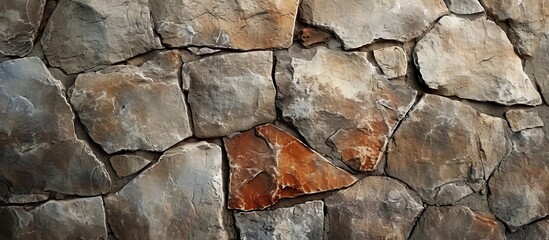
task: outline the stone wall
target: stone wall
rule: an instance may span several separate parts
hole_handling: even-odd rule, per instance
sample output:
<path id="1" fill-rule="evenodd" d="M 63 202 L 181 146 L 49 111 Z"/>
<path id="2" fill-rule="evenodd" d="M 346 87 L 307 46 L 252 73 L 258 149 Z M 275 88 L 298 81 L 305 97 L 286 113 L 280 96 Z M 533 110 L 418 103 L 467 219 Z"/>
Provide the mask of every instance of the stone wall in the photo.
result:
<path id="1" fill-rule="evenodd" d="M 11 239 L 439 239 L 549 239 L 549 2 L 542 0 L 338 0 L 233 0 L 3 0 L 0 4 L 0 239 Z"/>

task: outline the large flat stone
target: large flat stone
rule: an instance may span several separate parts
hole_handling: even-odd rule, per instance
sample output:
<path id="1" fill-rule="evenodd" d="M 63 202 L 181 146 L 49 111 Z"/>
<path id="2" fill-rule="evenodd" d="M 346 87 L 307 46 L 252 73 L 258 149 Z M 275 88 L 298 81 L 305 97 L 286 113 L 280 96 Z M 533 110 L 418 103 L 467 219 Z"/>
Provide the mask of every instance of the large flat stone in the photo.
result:
<path id="1" fill-rule="evenodd" d="M 2 19 L 0 23 L 0 57 L 7 56 L 17 56 L 22 57 L 28 54 L 32 51 L 36 35 L 41 22 L 46 2 L 46 0 L 13 0 L 9 1 L 3 1 L 0 7 L 0 15 Z"/>
<path id="2" fill-rule="evenodd" d="M 252 130 L 238 134 L 229 138 L 224 138 L 225 147 L 228 155 L 230 170 L 230 177 L 228 207 L 233 209 L 248 210 L 263 209 L 272 205 L 282 198 L 291 198 L 306 194 L 312 194 L 342 188 L 352 185 L 357 179 L 352 175 L 332 165 L 328 160 L 309 148 L 296 138 L 272 124 L 259 126 Z"/>
<path id="3" fill-rule="evenodd" d="M 109 160 L 112 166 L 116 173 L 120 177 L 125 177 L 136 173 L 142 169 L 150 163 L 154 159 L 154 155 L 149 154 L 145 152 L 138 152 L 133 154 L 123 154 L 112 156 Z"/>
<path id="4" fill-rule="evenodd" d="M 514 132 L 518 132 L 522 130 L 535 128 L 544 126 L 543 120 L 539 116 L 537 111 L 528 110 L 520 109 L 510 110 L 505 113 L 506 118 L 511 128 Z"/>
<path id="5" fill-rule="evenodd" d="M 132 180 L 117 193 L 109 195 L 104 198 L 109 223 L 113 232 L 118 239 L 218 239 L 228 239 L 226 225 L 223 221 L 223 215 L 225 204 L 223 192 L 222 162 L 221 149 L 216 145 L 204 142 L 193 143 L 178 145 L 166 151 L 155 164 Z"/>
<path id="6" fill-rule="evenodd" d="M 419 69 L 423 80 L 429 88 L 436 90 L 437 95 L 454 96 L 479 101 L 488 101 L 508 105 L 520 104 L 533 105 L 538 105 L 542 103 L 540 95 L 531 81 L 522 68 L 522 62 L 515 52 L 512 45 L 504 31 L 499 28 L 495 23 L 485 18 L 468 19 L 455 16 L 445 16 L 417 43 L 415 50 L 415 61 Z"/>
<path id="7" fill-rule="evenodd" d="M 299 131 L 313 148 L 323 154 L 336 159 L 340 159 L 349 166 L 359 171 L 373 171 L 377 169 L 387 143 L 399 121 L 404 117 L 415 101 L 416 91 L 406 86 L 396 85 L 389 82 L 385 76 L 378 73 L 376 69 L 367 59 L 366 53 L 358 52 L 344 52 L 320 48 L 316 48 L 309 50 L 301 50 L 291 49 L 287 52 L 277 52 L 276 83 L 278 90 L 277 102 L 282 110 L 283 117 L 290 121 Z"/>
<path id="8" fill-rule="evenodd" d="M 474 14 L 484 12 L 484 9 L 479 0 L 445 0 L 447 4 L 450 11 L 451 12 L 457 14 Z"/>
<path id="9" fill-rule="evenodd" d="M 510 148 L 510 144 L 505 132 L 505 120 L 483 114 L 469 106 L 457 101 L 434 95 L 426 94 L 418 103 L 396 132 L 388 150 L 387 171 L 389 175 L 402 180 L 415 190 L 428 204 L 451 204 L 468 195 L 481 189 L 499 163 L 508 152 Z"/>
<path id="10" fill-rule="evenodd" d="M 447 9 L 443 0 L 389 0 L 385 1 L 369 0 L 351 0 L 344 3 L 336 1 L 303 0 L 301 4 L 300 17 L 307 23 L 332 30 L 343 42 L 345 49 L 352 49 L 373 43 L 379 40 L 393 40 L 405 42 L 413 39 L 419 36 L 436 20 L 441 16 L 447 13 Z"/>

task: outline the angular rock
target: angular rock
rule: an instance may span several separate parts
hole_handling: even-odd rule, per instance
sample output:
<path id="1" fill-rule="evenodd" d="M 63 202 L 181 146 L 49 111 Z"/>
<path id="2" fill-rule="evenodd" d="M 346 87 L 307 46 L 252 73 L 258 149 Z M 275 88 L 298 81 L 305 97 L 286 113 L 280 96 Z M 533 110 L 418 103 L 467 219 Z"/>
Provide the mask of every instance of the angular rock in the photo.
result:
<path id="1" fill-rule="evenodd" d="M 343 42 L 345 49 L 352 49 L 373 43 L 379 40 L 393 40 L 405 42 L 413 39 L 419 36 L 437 19 L 447 13 L 447 9 L 443 0 L 411 0 L 407 1 L 395 0 L 384 1 L 368 0 L 355 0 L 347 1 L 343 4 L 335 1 L 303 0 L 301 4 L 300 16 L 306 23 L 332 30 Z"/>
<path id="2" fill-rule="evenodd" d="M 150 155 L 145 152 L 138 152 L 134 154 L 125 154 L 117 155 L 113 156 L 109 159 L 112 166 L 116 173 L 120 177 L 125 177 L 133 174 L 137 172 L 142 169 L 150 163 L 154 157 Z"/>
<path id="3" fill-rule="evenodd" d="M 306 27 L 302 29 L 301 29 L 299 33 L 299 38 L 302 42 L 303 46 L 307 47 L 308 48 L 312 46 L 313 45 L 320 43 L 324 43 L 330 40 L 332 36 L 328 33 L 324 31 L 318 29 Z"/>
<path id="4" fill-rule="evenodd" d="M 80 119 L 87 129 L 93 140 L 101 145 L 108 154 L 124 150 L 130 150 L 163 151 L 175 144 L 192 135 L 184 96 L 179 86 L 178 70 L 182 62 L 174 50 L 157 56 L 161 58 L 145 62 L 140 67 L 120 65 L 106 68 L 98 72 L 79 74 L 70 93 L 70 100 Z"/>
<path id="5" fill-rule="evenodd" d="M 269 124 L 260 126 L 252 130 L 238 134 L 229 138 L 223 138 L 229 161 L 230 171 L 230 179 L 228 207 L 232 209 L 251 210 L 263 209 L 272 205 L 282 198 L 291 198 L 305 194 L 312 194 L 341 188 L 349 186 L 356 182 L 357 178 L 333 165 L 323 157 L 306 146 L 296 138 L 273 125 Z"/>
<path id="6" fill-rule="evenodd" d="M 339 191 L 325 199 L 329 222 L 328 239 L 384 239 L 405 240 L 410 233 L 419 214 L 422 212 L 423 208 L 421 201 L 414 196 L 413 192 L 407 189 L 403 184 L 389 177 L 367 177 L 361 180 L 351 188 Z"/>
<path id="7" fill-rule="evenodd" d="M 356 52 L 349 53 L 321 48 L 317 48 L 309 50 L 284 52 L 279 53 L 277 57 L 276 82 L 278 90 L 278 103 L 284 118 L 288 119 L 299 131 L 313 148 L 323 154 L 341 160 L 354 169 L 362 171 L 375 171 L 381 159 L 388 140 L 397 125 L 411 107 L 415 101 L 416 91 L 406 86 L 395 85 L 389 82 L 386 77 L 377 73 L 376 69 L 366 58 L 366 53 Z"/>
<path id="8" fill-rule="evenodd" d="M 196 55 L 207 55 L 219 52 L 222 50 L 218 49 L 214 49 L 206 47 L 190 47 L 187 49 Z"/>
<path id="9" fill-rule="evenodd" d="M 438 207 L 428 207 L 422 215 L 410 238 L 412 240 L 435 239 L 478 239 L 505 240 L 505 228 L 493 215 L 486 213 L 476 212 L 464 206 Z"/>
<path id="10" fill-rule="evenodd" d="M 244 50 L 278 48 L 285 48 L 291 45 L 299 0 L 290 0 L 277 2 L 262 0 L 221 1 L 211 0 L 198 1 L 188 0 L 150 0 L 153 17 L 157 32 L 161 35 L 163 42 L 171 47 L 194 46 L 204 46 Z"/>
<path id="11" fill-rule="evenodd" d="M 190 84 L 188 97 L 192 113 L 195 136 L 204 138 L 224 136 L 234 132 L 247 130 L 255 126 L 276 120 L 275 97 L 276 92 L 273 82 L 271 73 L 272 71 L 273 57 L 271 52 L 248 52 L 219 55 L 205 58 L 200 60 L 188 63 L 183 66 L 184 77 Z"/>
<path id="12" fill-rule="evenodd" d="M 62 69 L 69 73 L 76 73 L 91 70 L 97 67 L 104 66 L 119 62 L 148 51 L 161 47 L 160 41 L 154 34 L 147 0 L 136 0 L 132 1 L 118 0 L 105 2 L 98 0 L 61 0 L 49 20 L 41 40 L 44 52 L 51 65 Z"/>
<path id="13" fill-rule="evenodd" d="M 450 12 L 457 14 L 474 14 L 484 12 L 484 8 L 483 7 L 478 0 L 445 0 Z"/>
<path id="14" fill-rule="evenodd" d="M 546 104 L 549 104 L 549 69 L 547 66 L 547 59 L 549 59 L 549 34 L 540 36 L 540 40 L 539 47 L 533 56 L 525 61 L 525 70 L 531 79 L 535 80 L 543 97 L 545 100 Z M 549 32 L 549 27 L 544 31 Z"/>
<path id="15" fill-rule="evenodd" d="M 286 208 L 281 208 L 269 211 L 245 212 L 235 213 L 236 225 L 239 229 L 240 239 L 247 240 L 276 240 L 305 239 L 322 239 L 324 232 L 324 213 L 323 209 L 324 205 L 322 201 L 312 201 Z"/>
<path id="16" fill-rule="evenodd" d="M 479 101 L 489 101 L 507 105 L 519 104 L 538 105 L 542 102 L 540 95 L 522 68 L 522 61 L 516 54 L 506 34 L 493 22 L 484 18 L 478 18 L 473 20 L 452 16 L 445 16 L 417 44 L 415 50 L 415 61 L 419 69 L 423 80 L 429 88 L 434 89 L 439 95 L 454 96 Z"/>
<path id="17" fill-rule="evenodd" d="M 0 194 L 0 198 L 14 199 L 9 195 L 42 194 L 47 194 L 51 191 L 71 195 L 95 195 L 109 192 L 111 181 L 105 167 L 96 157 L 84 142 L 76 138 L 73 120 L 74 116 L 68 103 L 60 82 L 52 77 L 40 59 L 33 57 L 7 61 L 0 64 L 0 181 L 10 185 L 9 189 Z"/>
<path id="18" fill-rule="evenodd" d="M 0 23 L 0 57 L 7 56 L 17 56 L 22 57 L 28 54 L 32 51 L 35 38 L 41 21 L 45 6 L 46 0 L 13 0 L 9 1 L 4 1 L 0 6 L 0 15 L 2 19 Z"/>
<path id="19" fill-rule="evenodd" d="M 542 128 L 534 128 L 530 129 L 521 130 L 520 132 L 513 134 L 512 138 L 513 144 L 513 150 L 520 152 L 528 152 L 532 149 L 539 147 L 546 143 L 549 139 L 546 139 L 545 133 Z"/>
<path id="20" fill-rule="evenodd" d="M 508 234 L 507 237 L 508 240 L 514 240 L 535 239 L 549 239 L 549 221 L 547 220 L 542 220 L 544 221 L 539 221 L 529 225 L 517 232 Z"/>
<path id="21" fill-rule="evenodd" d="M 390 79 L 405 76 L 407 71 L 407 64 L 408 62 L 406 54 L 401 47 L 393 46 L 394 47 L 389 47 L 376 50 L 373 51 L 374 56 L 376 61 L 386 77 Z"/>
<path id="22" fill-rule="evenodd" d="M 93 197 L 91 198 L 80 198 L 72 200 L 54 201 L 49 201 L 36 207 L 11 206 L 7 207 L 0 207 L 0 219 L 2 219 L 2 224 L 0 224 L 0 239 L 108 239 L 103 202 L 101 197 Z"/>
<path id="23" fill-rule="evenodd" d="M 529 111 L 521 109 L 515 110 L 510 110 L 505 113 L 506 118 L 513 132 L 518 132 L 522 130 L 534 128 L 539 127 L 543 127 L 544 125 L 543 120 L 539 116 L 537 111 Z"/>
<path id="24" fill-rule="evenodd" d="M 434 95 L 426 94 L 409 114 L 408 118 L 402 123 L 394 135 L 389 147 L 387 161 L 387 173 L 391 176 L 402 180 L 415 190 L 428 204 L 450 204 L 474 192 L 478 192 L 488 179 L 498 164 L 509 151 L 510 144 L 505 132 L 505 120 L 483 114 L 465 104 Z"/>
<path id="25" fill-rule="evenodd" d="M 490 190 L 489 201 L 490 208 L 495 215 L 509 226 L 513 228 L 519 227 L 549 215 L 549 170 L 547 167 L 549 163 L 549 153 L 544 145 L 527 152 L 515 152 L 506 158 L 490 180 L 489 185 Z"/>

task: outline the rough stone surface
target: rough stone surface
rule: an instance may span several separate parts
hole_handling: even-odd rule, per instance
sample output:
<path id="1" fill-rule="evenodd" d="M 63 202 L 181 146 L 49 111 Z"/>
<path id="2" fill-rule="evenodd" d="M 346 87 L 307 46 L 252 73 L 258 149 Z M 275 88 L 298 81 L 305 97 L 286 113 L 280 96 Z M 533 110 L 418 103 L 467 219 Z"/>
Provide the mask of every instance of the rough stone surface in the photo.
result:
<path id="1" fill-rule="evenodd" d="M 509 152 L 510 144 L 505 132 L 505 120 L 480 113 L 468 105 L 439 96 L 427 94 L 422 98 L 396 132 L 388 150 L 387 167 L 387 174 L 402 180 L 414 189 L 428 204 L 450 204 L 472 193 L 480 190 L 504 156 Z"/>
<path id="2" fill-rule="evenodd" d="M 0 15 L 2 20 L 0 23 L 0 57 L 7 56 L 16 56 L 23 57 L 31 52 L 33 48 L 33 44 L 43 15 L 46 0 L 12 0 L 10 1 L 3 1 L 0 7 Z"/>
<path id="3" fill-rule="evenodd" d="M 308 48 L 316 44 L 328 42 L 331 38 L 331 34 L 321 30 L 313 28 L 306 27 L 302 29 L 301 29 L 299 33 L 299 38 L 302 42 L 302 45 Z"/>
<path id="4" fill-rule="evenodd" d="M 173 47 L 190 46 L 205 46 L 245 50 L 289 47 L 292 42 L 295 23 L 299 1 L 295 0 L 277 1 L 259 0 L 221 1 L 211 0 L 199 1 L 187 0 L 150 0 L 153 17 L 157 32 L 161 35 L 163 42 L 168 45 Z"/>
<path id="5" fill-rule="evenodd" d="M 224 139 L 230 166 L 230 179 L 228 207 L 233 209 L 248 210 L 263 209 L 272 205 L 282 198 L 290 198 L 302 195 L 322 192 L 350 186 L 357 180 L 354 176 L 336 167 L 323 157 L 306 146 L 296 138 L 272 124 L 259 126 L 252 130 Z"/>
<path id="6" fill-rule="evenodd" d="M 181 64 L 179 57 L 174 50 L 159 56 L 160 59 L 148 61 L 139 67 L 122 65 L 109 67 L 98 72 L 81 74 L 77 78 L 70 94 L 71 103 L 77 112 L 80 119 L 87 129 L 93 140 L 101 145 L 108 154 L 124 150 L 134 150 L 163 151 L 171 146 L 192 135 L 184 96 L 179 86 L 178 71 Z"/>
<path id="7" fill-rule="evenodd" d="M 302 0 L 301 7 L 300 17 L 307 23 L 332 30 L 343 41 L 345 49 L 352 49 L 373 43 L 378 40 L 386 40 L 409 41 L 419 36 L 436 20 L 441 16 L 447 13 L 447 9 L 443 0 L 410 0 L 406 1 L 396 0 L 381 1 L 373 0 L 351 0 L 344 3 L 336 1 Z"/>
<path id="8" fill-rule="evenodd" d="M 0 219 L 2 219 L 2 224 L 0 224 L 0 239 L 108 239 L 102 197 L 94 197 L 92 198 L 83 198 L 71 200 L 57 201 L 49 201 L 36 207 L 29 208 L 21 206 L 0 207 Z"/>
<path id="9" fill-rule="evenodd" d="M 52 77 L 40 60 L 34 57 L 7 61 L 0 64 L 0 181 L 10 185 L 10 190 L 0 190 L 0 198 L 10 198 L 11 193 L 17 195 L 46 193 L 50 191 L 73 195 L 95 195 L 108 192 L 110 188 L 110 178 L 104 166 L 96 157 L 85 143 L 76 138 L 73 120 L 74 116 L 62 90 L 61 83 Z"/>
<path id="10" fill-rule="evenodd" d="M 324 154 L 341 160 L 354 169 L 364 171 L 373 171 L 377 168 L 388 140 L 397 125 L 414 103 L 416 91 L 408 87 L 391 84 L 384 76 L 376 72 L 375 68 L 366 58 L 366 53 L 356 52 L 347 53 L 321 48 L 316 48 L 303 53 L 295 52 L 283 53 L 277 56 L 278 63 L 276 73 L 276 83 L 279 91 L 278 100 L 284 118 L 288 119 L 299 131 L 313 148 Z"/>
<path id="11" fill-rule="evenodd" d="M 382 48 L 373 51 L 374 56 L 376 61 L 386 77 L 390 79 L 405 76 L 407 71 L 407 64 L 408 62 L 406 54 L 401 47 L 394 46 L 392 47 Z"/>
<path id="12" fill-rule="evenodd" d="M 522 130 L 534 128 L 539 127 L 543 127 L 544 125 L 543 121 L 539 116 L 537 111 L 530 111 L 520 109 L 516 110 L 510 110 L 505 113 L 506 118 L 511 128 L 514 132 L 518 132 Z"/>
<path id="13" fill-rule="evenodd" d="M 125 177 L 133 174 L 139 171 L 149 164 L 154 156 L 149 155 L 145 152 L 138 152 L 134 154 L 126 154 L 116 155 L 109 158 L 110 162 L 117 175 L 120 177 Z"/>
<path id="14" fill-rule="evenodd" d="M 507 157 L 489 181 L 489 186 L 490 190 L 489 201 L 490 207 L 492 211 L 498 218 L 507 223 L 508 226 L 516 228 L 549 215 L 549 170 L 547 167 L 549 164 L 549 153 L 545 146 L 526 152 L 516 152 Z"/>
<path id="15" fill-rule="evenodd" d="M 493 22 L 484 18 L 479 18 L 472 20 L 455 16 L 445 16 L 417 44 L 415 50 L 415 61 L 420 70 L 423 81 L 438 94 L 463 98 L 480 101 L 489 101 L 507 105 L 519 104 L 538 105 L 542 102 L 540 95 L 529 78 L 523 70 L 521 60 L 516 54 L 506 34 Z"/>
<path id="16" fill-rule="evenodd" d="M 313 201 L 287 208 L 281 208 L 269 211 L 243 212 L 235 214 L 236 222 L 240 235 L 240 239 L 245 240 L 289 240 L 296 239 L 311 240 L 322 239 L 323 235 L 324 219 L 324 213 L 323 209 L 324 205 L 322 201 Z"/>
<path id="17" fill-rule="evenodd" d="M 206 47 L 190 47 L 187 49 L 196 55 L 207 55 L 219 52 L 222 50 L 218 49 L 214 49 Z"/>
<path id="18" fill-rule="evenodd" d="M 116 63 L 145 52 L 161 47 L 159 39 L 154 36 L 152 24 L 150 20 L 150 12 L 147 0 L 137 0 L 133 1 L 115 0 L 106 2 L 98 0 L 62 0 L 56 8 L 48 22 L 47 26 L 41 39 L 42 46 L 49 63 L 53 66 L 61 68 L 69 73 L 75 73 L 90 70 L 96 67 Z"/>
<path id="19" fill-rule="evenodd" d="M 107 212 L 107 217 L 113 232 L 118 239 L 227 239 L 228 237 L 222 218 L 224 205 L 221 149 L 216 145 L 204 142 L 199 142 L 179 145 L 167 150 L 160 158 L 158 162 L 135 178 L 120 191 L 104 198 Z"/>
<path id="20" fill-rule="evenodd" d="M 445 0 L 446 3 L 450 11 L 451 12 L 457 14 L 474 14 L 484 12 L 484 7 L 480 4 L 479 0 Z"/>
<path id="21" fill-rule="evenodd" d="M 234 132 L 247 130 L 255 126 L 276 120 L 275 99 L 276 92 L 271 74 L 272 70 L 273 58 L 272 52 L 259 52 L 236 53 L 213 56 L 189 63 L 183 66 L 184 77 L 189 81 L 189 102 L 192 112 L 195 136 L 200 137 L 213 137 L 224 136 Z"/>
<path id="22" fill-rule="evenodd" d="M 531 224 L 527 226 L 523 229 L 514 233 L 510 233 L 507 235 L 507 239 L 510 240 L 514 240 L 537 239 L 549 239 L 549 221 L 547 220 L 543 220 Z"/>
<path id="23" fill-rule="evenodd" d="M 401 183 L 389 177 L 366 177 L 350 188 L 340 191 L 330 196 L 325 199 L 329 222 L 328 239 L 384 239 L 405 240 L 410 233 L 417 217 L 422 212 L 423 208 L 421 201 L 409 190 Z"/>
<path id="24" fill-rule="evenodd" d="M 452 206 L 450 207 L 428 207 L 422 215 L 410 238 L 412 240 L 418 240 L 431 239 L 435 240 L 456 239 L 505 240 L 505 231 L 504 227 L 493 215 L 474 211 L 464 206 Z"/>

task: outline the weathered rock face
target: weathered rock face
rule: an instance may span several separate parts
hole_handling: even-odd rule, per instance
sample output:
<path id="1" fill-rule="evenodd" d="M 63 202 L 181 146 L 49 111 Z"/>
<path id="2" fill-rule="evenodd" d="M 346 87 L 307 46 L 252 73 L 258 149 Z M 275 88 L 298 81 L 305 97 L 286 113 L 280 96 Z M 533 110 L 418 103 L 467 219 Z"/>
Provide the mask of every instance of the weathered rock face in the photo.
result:
<path id="1" fill-rule="evenodd" d="M 230 181 L 228 207 L 233 209 L 248 210 L 263 209 L 274 204 L 281 198 L 290 198 L 305 194 L 311 194 L 350 186 L 357 180 L 354 176 L 336 167 L 323 157 L 306 146 L 296 138 L 271 124 L 257 127 L 253 130 L 241 133 L 230 138 L 224 138 L 225 147 L 228 155 L 230 170 Z"/>
<path id="2" fill-rule="evenodd" d="M 104 198 L 107 212 L 107 217 L 113 232 L 118 239 L 227 239 L 228 236 L 222 218 L 224 205 L 221 150 L 218 146 L 204 142 L 199 142 L 175 146 L 164 153 L 157 163 L 142 173 L 130 182 L 120 191 Z"/>
<path id="3" fill-rule="evenodd" d="M 224 136 L 234 132 L 247 130 L 255 126 L 276 120 L 275 99 L 276 92 L 271 74 L 273 59 L 272 52 L 251 52 L 247 53 L 237 53 L 214 56 L 183 65 L 184 78 L 190 82 L 189 93 L 189 102 L 192 112 L 195 135 L 199 137 L 213 137 Z"/>
<path id="4" fill-rule="evenodd" d="M 43 15 L 46 0 L 14 0 L 10 1 L 3 1 L 0 7 L 0 13 L 2 20 L 0 24 L 0 57 L 7 56 L 16 56 L 23 57 L 32 51 L 35 37 Z"/>
<path id="5" fill-rule="evenodd" d="M 98 72 L 81 74 L 77 78 L 71 92 L 70 100 L 82 122 L 86 127 L 93 140 L 100 144 L 107 153 L 112 153 L 124 150 L 134 150 L 163 151 L 171 146 L 192 135 L 184 96 L 180 88 L 177 72 L 181 64 L 179 57 L 173 50 L 158 57 L 170 59 L 170 61 L 152 60 L 138 67 L 134 66 L 113 66 L 102 70 Z"/>
<path id="6" fill-rule="evenodd" d="M 521 60 L 514 51 L 512 45 L 504 32 L 495 23 L 483 18 L 478 18 L 474 20 L 452 16 L 444 16 L 418 43 L 415 49 L 416 63 L 419 68 L 423 81 L 438 94 L 452 96 L 480 101 L 489 101 L 507 105 L 519 104 L 534 105 L 541 105 L 541 97 L 527 75 L 523 70 Z"/>
<path id="7" fill-rule="evenodd" d="M 288 47 L 292 43 L 293 33 L 299 0 L 293 0 L 280 1 L 254 0 L 222 1 L 209 0 L 205 1 L 179 0 L 150 0 L 155 26 L 165 44 L 175 47 L 179 47 L 192 45 L 199 46 L 205 46 L 246 50 Z"/>
<path id="8" fill-rule="evenodd" d="M 278 102 L 285 118 L 291 121 L 314 149 L 324 154 L 338 158 L 354 169 L 364 171 L 371 171 L 376 170 L 388 140 L 398 123 L 411 107 L 415 99 L 416 91 L 408 87 L 393 85 L 384 76 L 377 73 L 375 68 L 366 58 L 366 54 L 358 52 L 347 53 L 321 48 L 316 48 L 303 53 L 293 52 L 279 54 L 276 77 L 276 83 L 279 91 Z"/>
<path id="9" fill-rule="evenodd" d="M 387 174 L 402 180 L 414 189 L 428 204 L 450 204 L 480 189 L 492 173 L 498 164 L 507 153 L 510 145 L 504 130 L 506 122 L 502 119 L 489 116 L 478 112 L 468 105 L 442 97 L 426 94 L 410 113 L 408 118 L 401 124 L 390 144 L 387 161 Z"/>
<path id="10" fill-rule="evenodd" d="M 301 4 L 301 8 L 300 17 L 307 23 L 321 27 L 327 28 L 335 32 L 343 42 L 346 49 L 354 49 L 374 42 L 377 40 L 387 40 L 408 41 L 419 36 L 436 20 L 441 16 L 447 13 L 447 9 L 443 0 L 413 0 L 409 1 L 393 0 L 384 1 L 368 0 L 367 1 L 357 0 L 347 1 L 343 4 L 340 2 L 334 1 L 304 0 Z"/>
<path id="11" fill-rule="evenodd" d="M 26 58 L 7 61 L 0 64 L 0 182 L 4 182 L 10 185 L 10 191 L 0 191 L 0 198 L 11 198 L 10 194 L 22 194 L 45 193 L 50 191 L 73 195 L 95 195 L 108 192 L 110 188 L 110 178 L 103 164 L 99 162 L 86 144 L 76 138 L 73 120 L 74 116 L 62 90 L 61 83 L 52 77 L 39 58 Z"/>
<path id="12" fill-rule="evenodd" d="M 502 240 L 506 239 L 504 227 L 493 215 L 485 213 L 476 212 L 464 206 L 453 206 L 449 207 L 428 207 L 422 215 L 410 238 L 412 240 L 435 239 L 439 240 L 448 239 L 471 239 Z"/>
<path id="13" fill-rule="evenodd" d="M 324 31 L 318 29 L 306 27 L 302 28 L 304 29 L 301 29 L 298 36 L 301 41 L 303 46 L 307 47 L 307 48 L 319 43 L 324 43 L 330 40 L 332 36 L 328 33 Z"/>
<path id="14" fill-rule="evenodd" d="M 388 47 L 372 51 L 374 55 L 376 61 L 386 77 L 390 79 L 405 76 L 407 71 L 407 64 L 408 62 L 406 54 L 401 47 L 394 46 L 392 47 Z"/>
<path id="15" fill-rule="evenodd" d="M 457 14 L 471 14 L 480 13 L 484 11 L 484 7 L 480 4 L 479 0 L 445 0 L 450 12 Z"/>
<path id="16" fill-rule="evenodd" d="M 536 53 L 533 57 L 529 58 L 525 61 L 525 70 L 531 79 L 535 80 L 545 100 L 546 104 L 549 104 L 549 68 L 547 68 L 546 62 L 549 57 L 549 34 L 547 35 L 542 35 L 540 38 L 540 45 Z M 545 32 L 549 32 L 549 26 L 547 31 Z"/>
<path id="17" fill-rule="evenodd" d="M 513 132 L 518 132 L 522 130 L 534 128 L 539 127 L 543 127 L 544 125 L 543 120 L 539 116 L 537 111 L 530 111 L 519 109 L 517 110 L 510 110 L 505 113 L 506 118 Z"/>
<path id="18" fill-rule="evenodd" d="M 549 170 L 547 167 L 549 163 L 549 151 L 548 153 L 545 145 L 541 147 L 527 152 L 516 152 L 507 157 L 489 181 L 490 194 L 489 199 L 490 208 L 495 215 L 511 227 L 519 227 L 526 224 L 549 215 Z"/>
<path id="19" fill-rule="evenodd" d="M 109 160 L 112 166 L 116 173 L 120 177 L 125 177 L 133 174 L 139 171 L 149 164 L 152 160 L 155 157 L 145 152 L 138 152 L 134 154 L 123 154 L 112 156 Z"/>
<path id="20" fill-rule="evenodd" d="M 511 233 L 507 235 L 507 239 L 510 240 L 514 240 L 535 239 L 549 239 L 549 221 L 547 220 L 542 220 L 544 221 L 539 221 L 527 226 L 523 229 L 515 233 Z"/>
<path id="21" fill-rule="evenodd" d="M 0 207 L 0 219 L 2 219 L 2 224 L 0 224 L 0 239 L 104 239 L 108 239 L 102 197 L 94 197 L 92 198 L 83 198 L 71 200 L 57 201 L 49 201 L 35 208 L 29 208 L 20 206 Z"/>
<path id="22" fill-rule="evenodd" d="M 401 183 L 395 180 L 385 177 L 366 177 L 350 188 L 338 192 L 326 198 L 327 213 L 329 220 L 328 239 L 384 239 L 405 240 L 412 229 L 416 218 L 422 212 L 423 208 L 421 201 L 413 197 L 414 194 Z"/>
<path id="23" fill-rule="evenodd" d="M 59 67 L 69 73 L 75 73 L 92 69 L 96 67 L 116 63 L 145 52 L 161 47 L 159 39 L 154 36 L 147 0 L 126 1 L 122 0 L 116 0 L 107 2 L 96 0 L 62 0 L 53 13 L 48 23 L 41 41 L 45 55 L 52 66 Z"/>
<path id="24" fill-rule="evenodd" d="M 303 239 L 308 240 L 323 239 L 324 213 L 323 209 L 324 205 L 322 201 L 312 201 L 287 208 L 281 208 L 269 211 L 245 212 L 235 213 L 236 222 L 240 235 L 240 239 L 245 240 L 254 240 L 258 239 L 265 240 L 280 240 Z"/>

